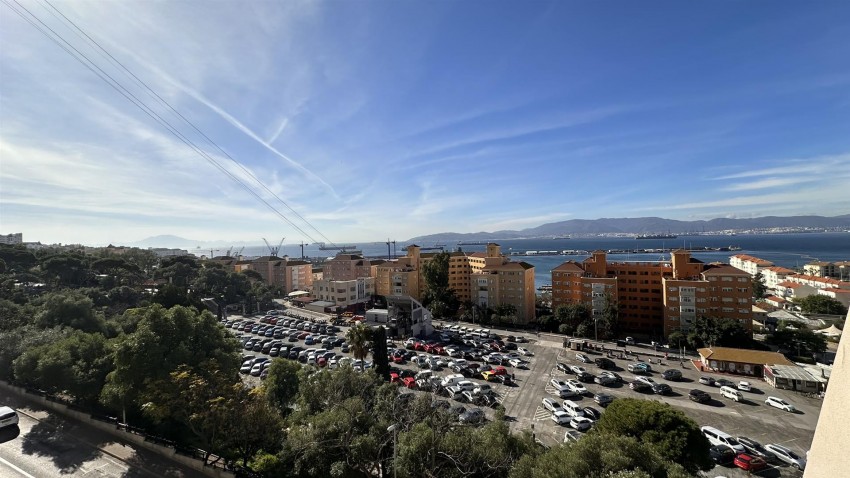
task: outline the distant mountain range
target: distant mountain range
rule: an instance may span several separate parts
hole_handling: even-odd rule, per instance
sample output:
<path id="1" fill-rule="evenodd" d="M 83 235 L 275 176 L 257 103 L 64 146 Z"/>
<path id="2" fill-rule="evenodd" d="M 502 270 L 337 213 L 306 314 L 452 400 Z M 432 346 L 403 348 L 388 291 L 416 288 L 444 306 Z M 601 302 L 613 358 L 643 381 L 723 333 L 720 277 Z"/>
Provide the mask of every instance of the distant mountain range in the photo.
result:
<path id="1" fill-rule="evenodd" d="M 124 245 L 132 247 L 149 248 L 174 248 L 185 249 L 190 251 L 197 250 L 197 248 L 204 249 L 226 247 L 258 246 L 263 244 L 256 244 L 256 242 L 232 241 L 231 242 L 219 240 L 213 241 L 206 241 L 187 239 L 179 236 L 169 235 L 161 235 L 157 236 L 149 237 L 139 241 L 125 244 Z"/>
<path id="2" fill-rule="evenodd" d="M 850 229 L 850 214 L 832 217 L 816 216 L 795 216 L 785 217 L 771 216 L 743 219 L 718 218 L 709 220 L 691 221 L 682 221 L 656 217 L 626 218 L 576 219 L 544 224 L 536 227 L 519 230 L 505 230 L 490 232 L 462 233 L 449 232 L 413 237 L 406 242 L 486 241 L 484 240 L 534 238 L 573 235 L 616 234 L 645 234 L 662 233 L 679 234 L 726 231 L 739 231 L 778 228 L 841 228 Z"/>

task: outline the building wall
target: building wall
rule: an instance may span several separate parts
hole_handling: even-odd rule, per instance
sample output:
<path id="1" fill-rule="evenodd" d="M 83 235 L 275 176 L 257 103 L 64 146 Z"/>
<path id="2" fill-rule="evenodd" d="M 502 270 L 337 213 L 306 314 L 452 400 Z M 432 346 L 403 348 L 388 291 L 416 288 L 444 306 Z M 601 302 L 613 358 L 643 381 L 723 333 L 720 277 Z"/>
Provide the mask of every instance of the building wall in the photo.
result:
<path id="1" fill-rule="evenodd" d="M 725 266 L 722 285 L 717 283 L 721 279 L 703 275 L 706 271 L 719 269 L 714 266 L 691 260 L 688 251 L 680 250 L 671 253 L 671 262 L 608 262 L 603 251 L 595 251 L 591 257 L 580 263 L 569 261 L 552 270 L 552 308 L 582 302 L 598 313 L 604 309 L 606 300 L 615 300 L 618 305 L 620 330 L 624 334 L 658 337 L 679 329 L 689 330 L 698 316 L 735 318 L 743 321 L 746 329 L 752 330 L 752 288 L 748 273 Z M 739 282 L 744 277 L 746 284 Z"/>
<path id="2" fill-rule="evenodd" d="M 364 303 L 369 301 L 374 292 L 375 279 L 370 277 L 362 277 L 357 279 L 344 281 L 324 280 L 317 281 L 313 283 L 313 294 L 316 299 L 335 303 L 337 306 L 346 307 L 360 303 Z"/>
<path id="3" fill-rule="evenodd" d="M 284 293 L 289 293 L 295 291 L 311 291 L 313 283 L 312 264 L 305 261 L 287 261 L 284 266 L 285 286 Z"/>
<path id="4" fill-rule="evenodd" d="M 351 254 L 339 254 L 323 263 L 323 279 L 342 281 L 353 280 L 359 278 L 372 276 L 372 270 L 370 261 L 362 256 Z"/>
<path id="5" fill-rule="evenodd" d="M 774 265 L 772 262 L 755 257 L 743 254 L 739 254 L 730 257 L 730 261 L 729 263 L 731 266 L 744 271 L 754 277 L 760 270 L 762 268 L 770 267 Z"/>
<path id="6" fill-rule="evenodd" d="M 10 233 L 12 234 L 0 235 L 0 244 L 5 244 L 9 245 L 16 244 L 23 244 L 22 233 Z"/>

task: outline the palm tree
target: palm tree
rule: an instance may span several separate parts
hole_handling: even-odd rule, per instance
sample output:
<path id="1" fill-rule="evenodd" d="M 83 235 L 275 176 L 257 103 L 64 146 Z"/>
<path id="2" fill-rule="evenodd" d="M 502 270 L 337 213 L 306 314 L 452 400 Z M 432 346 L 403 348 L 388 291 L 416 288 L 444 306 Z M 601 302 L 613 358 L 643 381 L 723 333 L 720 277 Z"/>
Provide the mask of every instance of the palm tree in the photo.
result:
<path id="1" fill-rule="evenodd" d="M 368 354 L 371 337 L 371 329 L 364 324 L 358 323 L 350 328 L 346 335 L 350 350 L 354 358 L 362 360 L 365 359 Z"/>

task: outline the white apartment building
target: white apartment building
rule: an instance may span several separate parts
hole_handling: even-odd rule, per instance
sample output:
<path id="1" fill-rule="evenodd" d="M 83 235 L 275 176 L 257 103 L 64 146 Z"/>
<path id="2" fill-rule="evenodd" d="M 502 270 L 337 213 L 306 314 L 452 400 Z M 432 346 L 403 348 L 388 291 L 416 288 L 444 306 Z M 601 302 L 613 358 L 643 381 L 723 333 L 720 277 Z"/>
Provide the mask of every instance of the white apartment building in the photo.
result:
<path id="1" fill-rule="evenodd" d="M 729 264 L 737 269 L 742 270 L 748 273 L 752 276 L 754 276 L 764 268 L 775 266 L 772 262 L 762 259 L 744 254 L 736 254 L 738 255 L 731 256 Z"/>
<path id="2" fill-rule="evenodd" d="M 769 266 L 761 269 L 764 285 L 770 290 L 775 290 L 777 285 L 781 282 L 785 281 L 786 277 L 795 274 L 795 271 L 779 266 Z"/>
<path id="3" fill-rule="evenodd" d="M 15 244 L 23 244 L 22 233 L 11 233 L 13 234 L 0 235 L 0 244 L 12 245 Z"/>

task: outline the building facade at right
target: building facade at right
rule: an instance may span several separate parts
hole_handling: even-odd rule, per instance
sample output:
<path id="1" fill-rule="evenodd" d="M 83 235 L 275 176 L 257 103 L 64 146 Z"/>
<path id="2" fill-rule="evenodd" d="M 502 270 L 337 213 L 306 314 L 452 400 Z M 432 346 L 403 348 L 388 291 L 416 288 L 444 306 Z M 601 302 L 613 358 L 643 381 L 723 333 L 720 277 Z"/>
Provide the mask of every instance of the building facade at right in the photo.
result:
<path id="1" fill-rule="evenodd" d="M 581 262 L 569 261 L 552 270 L 552 307 L 584 302 L 595 317 L 613 302 L 618 310 L 619 331 L 623 334 L 652 338 L 666 337 L 674 331 L 689 332 L 699 317 L 736 319 L 748 331 L 752 331 L 752 287 L 750 274 L 726 264 L 715 263 L 707 264 L 690 257 L 688 250 L 672 251 L 670 261 L 644 262 L 608 262 L 604 251 L 596 251 L 587 259 Z"/>

